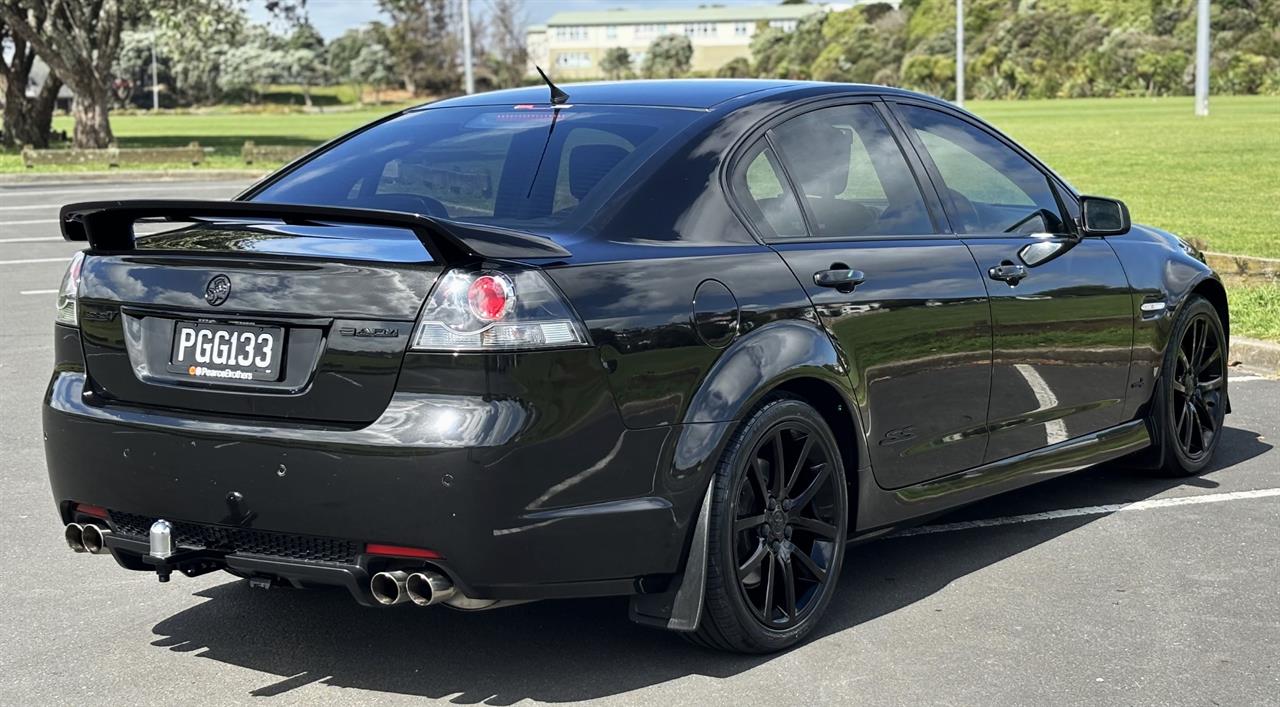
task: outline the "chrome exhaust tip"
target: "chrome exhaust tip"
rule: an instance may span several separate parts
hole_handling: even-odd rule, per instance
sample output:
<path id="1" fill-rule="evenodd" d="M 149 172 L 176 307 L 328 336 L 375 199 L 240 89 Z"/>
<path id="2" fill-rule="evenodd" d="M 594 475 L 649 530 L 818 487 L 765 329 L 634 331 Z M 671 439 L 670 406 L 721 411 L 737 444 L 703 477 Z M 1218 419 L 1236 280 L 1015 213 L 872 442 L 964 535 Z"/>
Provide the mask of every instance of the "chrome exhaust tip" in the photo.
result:
<path id="1" fill-rule="evenodd" d="M 418 606 L 429 606 L 446 602 L 456 594 L 456 589 L 449 578 L 439 573 L 428 571 L 412 573 L 406 580 L 406 589 L 409 599 Z"/>
<path id="2" fill-rule="evenodd" d="M 82 525 L 81 543 L 85 551 L 92 554 L 102 554 L 108 552 L 105 541 L 106 536 L 110 534 L 111 530 L 93 523 Z"/>
<path id="3" fill-rule="evenodd" d="M 375 574 L 370 581 L 370 592 L 379 604 L 390 606 L 409 601 L 409 597 L 406 588 L 407 573 L 402 571 L 383 571 Z"/>
<path id="4" fill-rule="evenodd" d="M 65 526 L 64 537 L 67 544 L 72 550 L 79 553 L 86 552 L 86 548 L 83 539 L 83 535 L 84 527 L 77 523 L 70 523 Z"/>

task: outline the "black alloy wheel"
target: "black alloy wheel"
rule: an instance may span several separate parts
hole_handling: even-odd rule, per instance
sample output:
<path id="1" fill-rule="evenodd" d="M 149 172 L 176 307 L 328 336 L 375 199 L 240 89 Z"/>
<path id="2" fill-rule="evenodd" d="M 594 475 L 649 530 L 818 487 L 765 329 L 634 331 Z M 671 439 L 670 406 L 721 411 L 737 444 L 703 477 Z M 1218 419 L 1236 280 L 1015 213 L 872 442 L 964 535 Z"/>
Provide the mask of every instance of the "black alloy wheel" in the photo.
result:
<path id="1" fill-rule="evenodd" d="M 796 643 L 809 632 L 831 599 L 843 558 L 848 514 L 848 495 L 838 447 L 822 416 L 804 401 L 778 397 L 763 404 L 742 426 L 722 459 L 714 490 L 707 599 L 696 640 L 719 648 L 750 652 L 775 651 Z"/>
<path id="2" fill-rule="evenodd" d="M 1165 471 L 1178 475 L 1195 474 L 1207 466 L 1219 441 L 1224 420 L 1227 376 L 1227 350 L 1225 336 L 1217 311 L 1206 299 L 1196 296 L 1189 301 L 1180 315 L 1165 356 L 1163 397 L 1164 401 Z"/>

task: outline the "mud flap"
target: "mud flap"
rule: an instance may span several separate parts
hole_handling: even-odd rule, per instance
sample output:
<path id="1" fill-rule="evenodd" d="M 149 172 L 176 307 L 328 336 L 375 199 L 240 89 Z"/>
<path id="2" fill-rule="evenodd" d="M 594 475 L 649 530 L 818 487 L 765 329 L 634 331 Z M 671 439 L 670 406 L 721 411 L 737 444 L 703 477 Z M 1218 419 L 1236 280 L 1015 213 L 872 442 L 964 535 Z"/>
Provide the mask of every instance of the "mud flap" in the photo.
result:
<path id="1" fill-rule="evenodd" d="M 637 624 L 683 632 L 692 632 L 698 628 L 703 606 L 706 582 L 710 508 L 714 483 L 712 479 L 704 496 L 683 572 L 673 579 L 669 588 L 664 593 L 636 595 L 632 597 L 629 610 L 629 618 Z"/>

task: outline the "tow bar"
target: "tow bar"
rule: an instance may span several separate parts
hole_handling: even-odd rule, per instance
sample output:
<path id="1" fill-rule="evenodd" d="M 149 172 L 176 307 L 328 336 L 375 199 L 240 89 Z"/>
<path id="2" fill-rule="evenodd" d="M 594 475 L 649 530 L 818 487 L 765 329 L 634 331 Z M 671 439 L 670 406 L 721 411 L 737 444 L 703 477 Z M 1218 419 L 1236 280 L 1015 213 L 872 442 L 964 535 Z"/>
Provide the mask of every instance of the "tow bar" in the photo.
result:
<path id="1" fill-rule="evenodd" d="M 149 535 L 149 553 L 141 558 L 143 562 L 154 567 L 159 581 L 163 583 L 169 581 L 171 573 L 176 570 L 189 577 L 195 577 L 221 568 L 227 552 L 205 548 L 195 549 L 181 549 L 174 544 L 172 524 L 162 518 L 151 525 Z"/>

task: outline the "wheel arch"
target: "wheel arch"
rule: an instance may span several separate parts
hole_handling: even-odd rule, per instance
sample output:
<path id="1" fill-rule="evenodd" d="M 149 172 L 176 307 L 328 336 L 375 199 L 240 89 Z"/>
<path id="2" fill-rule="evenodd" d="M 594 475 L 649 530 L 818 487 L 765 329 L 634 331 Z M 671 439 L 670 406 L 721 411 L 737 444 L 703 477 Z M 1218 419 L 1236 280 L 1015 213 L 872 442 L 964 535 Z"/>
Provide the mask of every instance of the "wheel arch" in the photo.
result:
<path id="1" fill-rule="evenodd" d="M 781 393 L 802 399 L 817 409 L 837 440 L 847 477 L 870 466 L 863 439 L 863 428 L 846 358 L 823 329 L 810 321 L 786 320 L 768 324 L 734 342 L 717 361 L 699 386 L 686 410 L 681 433 L 675 443 L 676 476 L 694 476 L 704 488 L 725 444 L 743 420 L 767 397 Z M 705 423 L 720 427 L 713 436 L 697 429 Z M 700 464 L 702 473 L 690 473 L 692 463 Z"/>
<path id="2" fill-rule="evenodd" d="M 789 320 L 771 323 L 733 343 L 719 359 L 693 397 L 673 446 L 671 478 L 689 480 L 681 494 L 694 499 L 686 534 L 683 566 L 664 593 L 632 597 L 630 616 L 635 622 L 680 631 L 695 631 L 701 617 L 705 583 L 710 491 L 715 468 L 726 445 L 751 411 L 770 396 L 782 394 L 803 400 L 819 412 L 837 441 L 849 495 L 847 532 L 853 533 L 861 479 L 870 472 L 853 387 L 848 378 L 846 360 L 823 329 L 806 321 Z"/>
<path id="3" fill-rule="evenodd" d="M 1223 327 L 1223 332 L 1229 346 L 1230 338 L 1230 321 L 1228 300 L 1225 288 L 1219 280 L 1210 276 L 1205 276 L 1191 288 L 1189 295 L 1199 295 L 1205 297 L 1214 307 L 1217 312 Z M 1180 305 L 1180 310 L 1191 297 L 1187 296 Z"/>

